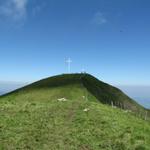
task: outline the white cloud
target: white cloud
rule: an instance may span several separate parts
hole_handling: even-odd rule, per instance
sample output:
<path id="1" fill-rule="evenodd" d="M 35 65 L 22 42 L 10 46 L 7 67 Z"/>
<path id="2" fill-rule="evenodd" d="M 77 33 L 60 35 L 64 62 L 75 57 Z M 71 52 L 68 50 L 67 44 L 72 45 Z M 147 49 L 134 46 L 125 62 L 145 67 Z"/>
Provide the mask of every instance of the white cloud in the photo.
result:
<path id="1" fill-rule="evenodd" d="M 46 5 L 46 3 L 47 2 L 43 1 L 39 4 L 35 3 L 35 4 L 32 10 L 32 15 L 35 16 L 36 15 L 43 10 Z"/>
<path id="2" fill-rule="evenodd" d="M 107 23 L 107 20 L 103 14 L 104 13 L 98 12 L 94 14 L 92 21 L 92 23 L 100 25 L 103 24 Z"/>
<path id="3" fill-rule="evenodd" d="M 27 6 L 28 0 L 6 0 L 1 4 L 0 9 L 0 17 L 5 17 L 6 19 L 6 17 L 10 18 L 14 20 L 18 20 L 23 19 L 26 17 L 27 10 Z"/>

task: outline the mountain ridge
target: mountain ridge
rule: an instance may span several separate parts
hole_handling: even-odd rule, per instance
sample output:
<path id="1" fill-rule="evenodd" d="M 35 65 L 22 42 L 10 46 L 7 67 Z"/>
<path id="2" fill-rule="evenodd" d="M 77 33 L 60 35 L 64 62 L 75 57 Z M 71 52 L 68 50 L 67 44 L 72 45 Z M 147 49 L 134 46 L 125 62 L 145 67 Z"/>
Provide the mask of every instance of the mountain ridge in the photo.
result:
<path id="1" fill-rule="evenodd" d="M 120 108 L 125 109 L 131 110 L 135 112 L 141 112 L 146 113 L 143 111 L 148 110 L 136 102 L 125 94 L 119 89 L 113 86 L 101 81 L 93 76 L 89 74 L 85 73 L 76 73 L 74 74 L 63 74 L 50 77 L 40 80 L 21 88 L 1 96 L 2 97 L 15 93 L 17 93 L 21 91 L 27 91 L 44 88 L 52 88 L 66 85 L 77 84 L 81 84 L 93 95 L 102 103 L 105 104 L 116 106 Z"/>

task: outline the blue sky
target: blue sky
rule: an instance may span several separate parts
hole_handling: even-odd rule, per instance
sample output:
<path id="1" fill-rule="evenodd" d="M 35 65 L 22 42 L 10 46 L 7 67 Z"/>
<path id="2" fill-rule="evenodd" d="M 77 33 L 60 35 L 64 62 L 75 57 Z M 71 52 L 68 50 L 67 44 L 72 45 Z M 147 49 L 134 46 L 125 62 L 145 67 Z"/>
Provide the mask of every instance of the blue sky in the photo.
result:
<path id="1" fill-rule="evenodd" d="M 6 0 L 4 1 L 0 0 L 0 77 L 0 81 L 12 81 L 31 82 L 45 77 L 67 72 L 67 66 L 64 61 L 69 57 L 72 59 L 71 72 L 79 72 L 83 69 L 104 81 L 112 84 L 125 85 L 150 85 L 150 79 L 149 81 L 150 71 L 149 67 L 150 65 L 150 16 L 150 1 L 148 0 L 77 0 Z"/>

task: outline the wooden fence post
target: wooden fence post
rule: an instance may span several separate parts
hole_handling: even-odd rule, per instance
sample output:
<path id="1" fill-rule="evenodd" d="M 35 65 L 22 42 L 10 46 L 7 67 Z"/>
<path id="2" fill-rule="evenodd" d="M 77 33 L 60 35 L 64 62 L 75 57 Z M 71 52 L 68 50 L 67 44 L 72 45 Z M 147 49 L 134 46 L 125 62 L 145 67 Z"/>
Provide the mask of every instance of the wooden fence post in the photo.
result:
<path id="1" fill-rule="evenodd" d="M 145 113 L 145 120 L 147 120 L 147 110 Z"/>
<path id="2" fill-rule="evenodd" d="M 114 101 L 111 101 L 112 109 L 114 107 L 113 102 Z"/>

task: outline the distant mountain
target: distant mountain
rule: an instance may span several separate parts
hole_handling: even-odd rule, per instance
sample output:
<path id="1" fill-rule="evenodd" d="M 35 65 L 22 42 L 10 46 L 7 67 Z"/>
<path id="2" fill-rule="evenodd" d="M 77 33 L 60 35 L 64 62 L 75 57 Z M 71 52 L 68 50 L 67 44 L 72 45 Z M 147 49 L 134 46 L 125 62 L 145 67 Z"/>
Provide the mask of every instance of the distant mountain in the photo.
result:
<path id="1" fill-rule="evenodd" d="M 144 97 L 134 97 L 134 98 L 138 103 L 142 105 L 146 108 L 150 109 L 150 98 Z"/>
<path id="2" fill-rule="evenodd" d="M 4 94 L 6 92 L 0 91 L 0 95 Z"/>
<path id="3" fill-rule="evenodd" d="M 0 95 L 7 93 L 19 88 L 24 86 L 28 84 L 26 83 L 16 82 L 12 82 L 0 81 Z"/>

